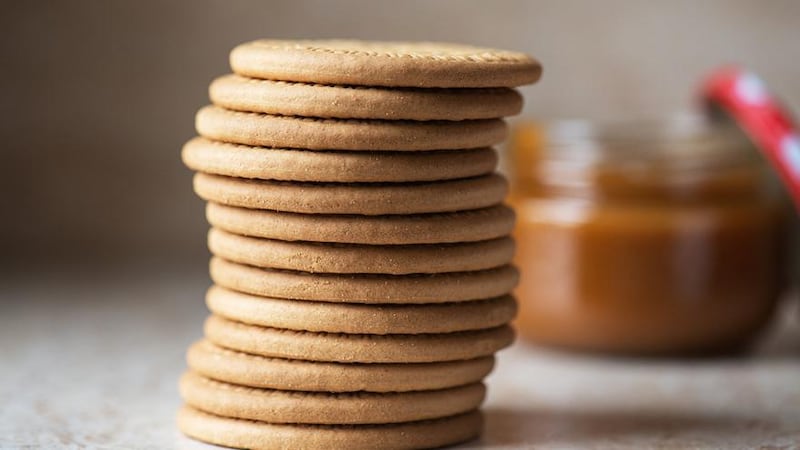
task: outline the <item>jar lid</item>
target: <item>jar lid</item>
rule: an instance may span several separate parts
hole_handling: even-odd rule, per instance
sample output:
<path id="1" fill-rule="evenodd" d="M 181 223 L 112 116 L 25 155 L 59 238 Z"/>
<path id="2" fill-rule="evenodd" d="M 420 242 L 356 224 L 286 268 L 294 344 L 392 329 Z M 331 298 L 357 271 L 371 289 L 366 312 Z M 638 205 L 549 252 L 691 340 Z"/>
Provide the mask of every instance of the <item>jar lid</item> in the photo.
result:
<path id="1" fill-rule="evenodd" d="M 779 174 L 794 201 L 795 205 L 800 212 L 800 135 L 789 111 L 770 93 L 761 79 L 751 72 L 736 66 L 728 66 L 716 70 L 705 81 L 702 92 L 713 118 L 733 120 L 747 135 Z"/>

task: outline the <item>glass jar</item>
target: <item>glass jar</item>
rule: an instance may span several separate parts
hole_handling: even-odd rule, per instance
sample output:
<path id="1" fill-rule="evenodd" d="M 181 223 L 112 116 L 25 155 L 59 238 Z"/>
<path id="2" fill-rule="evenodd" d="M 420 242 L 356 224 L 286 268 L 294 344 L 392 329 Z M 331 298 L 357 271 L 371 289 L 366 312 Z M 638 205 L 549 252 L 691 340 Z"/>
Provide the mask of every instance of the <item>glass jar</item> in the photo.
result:
<path id="1" fill-rule="evenodd" d="M 711 128 L 696 119 L 661 123 L 636 123 L 599 126 L 584 122 L 564 122 L 541 126 L 524 126 L 517 129 L 513 146 L 511 201 L 517 210 L 517 261 L 522 277 L 517 292 L 520 309 L 517 326 L 521 335 L 537 342 L 571 348 L 620 353 L 651 354 L 712 352 L 733 350 L 747 344 L 770 319 L 783 287 L 783 237 L 784 201 L 766 165 L 744 137 L 735 130 Z"/>

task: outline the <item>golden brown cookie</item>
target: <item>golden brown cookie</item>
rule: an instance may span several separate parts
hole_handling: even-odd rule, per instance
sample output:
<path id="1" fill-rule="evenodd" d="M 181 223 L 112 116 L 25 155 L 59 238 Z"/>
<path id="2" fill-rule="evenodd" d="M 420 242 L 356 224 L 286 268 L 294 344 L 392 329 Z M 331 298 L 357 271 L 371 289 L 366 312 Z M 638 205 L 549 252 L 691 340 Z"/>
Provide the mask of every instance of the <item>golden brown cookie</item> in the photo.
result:
<path id="1" fill-rule="evenodd" d="M 373 215 L 412 214 L 458 211 L 485 208 L 502 202 L 508 192 L 508 183 L 500 174 L 492 174 L 466 179 L 417 183 L 376 183 L 362 184 L 318 183 L 258 180 L 197 173 L 194 178 L 194 191 L 203 199 L 226 205 L 256 209 L 313 214 L 350 214 Z"/>
<path id="2" fill-rule="evenodd" d="M 337 333 L 318 333 L 261 327 L 228 320 L 212 314 L 205 323 L 205 334 L 207 339 L 217 345 L 232 350 L 275 358 L 297 359 L 309 361 L 352 363 L 424 363 L 463 360 L 488 356 L 510 345 L 514 338 L 514 331 L 507 325 L 484 330 L 451 333 L 410 335 L 406 334 L 390 335 L 345 334 Z"/>
<path id="3" fill-rule="evenodd" d="M 197 409 L 221 416 L 262 421 L 271 423 L 314 424 L 340 425 L 345 424 L 382 424 L 434 419 L 465 413 L 478 408 L 485 397 L 485 385 L 478 383 L 438 390 L 378 393 L 357 392 L 341 393 L 288 391 L 240 386 L 210 379 L 193 372 L 187 372 L 182 377 L 179 384 L 181 396 L 185 403 Z"/>
<path id="4" fill-rule="evenodd" d="M 229 232 L 250 236 L 290 241 L 304 241 L 383 245 L 408 244 L 434 244 L 482 241 L 508 236 L 513 229 L 515 217 L 513 211 L 504 204 L 478 210 L 412 215 L 366 216 L 305 214 L 246 209 L 208 202 L 206 216 L 211 225 Z"/>
<path id="5" fill-rule="evenodd" d="M 291 359 L 273 358 L 238 352 L 220 347 L 204 339 L 192 345 L 187 354 L 188 365 L 193 370 L 209 378 L 245 386 L 295 391 L 322 392 L 400 392 L 441 389 L 478 382 L 490 373 L 494 365 L 494 356 L 488 356 L 465 360 L 433 363 L 391 364 L 377 364 L 314 362 Z"/>
<path id="6" fill-rule="evenodd" d="M 434 151 L 406 152 L 318 151 L 244 146 L 213 141 L 197 136 L 185 144 L 182 151 L 183 162 L 191 169 L 202 172 L 247 178 L 295 181 L 330 182 L 412 182 L 446 180 L 472 177 L 491 173 L 497 165 L 498 159 L 497 153 L 492 148 Z"/>
<path id="7" fill-rule="evenodd" d="M 218 141 L 239 144 L 280 148 L 292 148 L 318 150 L 387 151 L 416 151 L 475 148 L 486 147 L 502 142 L 507 135 L 506 124 L 500 119 L 488 119 L 464 121 L 396 121 L 306 118 L 231 111 L 216 106 L 207 106 L 198 111 L 195 122 L 197 131 L 201 136 Z"/>
<path id="8" fill-rule="evenodd" d="M 256 421 L 222 417 L 203 412 L 185 405 L 178 413 L 177 421 L 179 429 L 188 436 L 209 443 L 231 447 L 262 450 L 279 448 L 285 450 L 334 449 L 369 450 L 377 449 L 388 450 L 415 449 L 441 447 L 471 440 L 480 434 L 483 423 L 481 414 L 476 411 L 441 419 L 394 424 L 372 425 L 349 425 L 343 426 L 325 425 L 275 424 Z"/>
<path id="9" fill-rule="evenodd" d="M 519 277 L 517 270 L 509 265 L 480 271 L 431 274 L 390 275 L 378 274 L 314 274 L 305 272 L 258 268 L 228 261 L 214 256 L 210 263 L 210 274 L 213 281 L 218 285 L 237 291 L 260 296 L 290 299 L 335 302 L 381 304 L 387 303 L 396 304 L 439 303 L 490 299 L 508 294 L 517 284 Z"/>
<path id="10" fill-rule="evenodd" d="M 231 68 L 238 74 L 258 78 L 314 83 L 377 86 L 445 87 L 450 88 L 511 87 L 534 83 L 541 76 L 541 67 L 537 61 L 524 53 L 446 43 L 424 42 L 396 42 L 337 40 L 259 40 L 238 45 L 230 54 Z"/>
<path id="11" fill-rule="evenodd" d="M 463 89 L 440 89 L 386 88 L 340 85 L 336 86 L 249 78 L 231 74 L 214 79 L 209 88 L 209 97 L 214 104 L 231 110 L 306 117 L 358 119 L 407 120 L 462 120 L 499 118 L 518 114 L 522 107 L 522 98 L 516 90 L 507 88 Z"/>
<path id="12" fill-rule="evenodd" d="M 215 255 L 231 261 L 258 267 L 294 270 L 317 273 L 360 273 L 399 274 L 453 272 L 483 270 L 510 264 L 514 253 L 514 242 L 512 238 L 506 237 L 484 241 L 449 244 L 393 245 L 373 245 L 322 243 L 302 241 L 286 241 L 251 237 L 230 233 L 220 229 L 212 228 L 208 235 L 209 250 Z"/>
<path id="13" fill-rule="evenodd" d="M 360 334 L 407 334 L 442 333 L 482 329 L 499 326 L 509 322 L 514 318 L 517 309 L 514 297 L 508 296 L 479 301 L 402 305 L 373 305 L 293 300 L 256 296 L 233 291 L 214 285 L 207 293 L 206 302 L 210 310 L 216 314 L 229 319 L 255 325 L 277 328 L 321 332 Z"/>

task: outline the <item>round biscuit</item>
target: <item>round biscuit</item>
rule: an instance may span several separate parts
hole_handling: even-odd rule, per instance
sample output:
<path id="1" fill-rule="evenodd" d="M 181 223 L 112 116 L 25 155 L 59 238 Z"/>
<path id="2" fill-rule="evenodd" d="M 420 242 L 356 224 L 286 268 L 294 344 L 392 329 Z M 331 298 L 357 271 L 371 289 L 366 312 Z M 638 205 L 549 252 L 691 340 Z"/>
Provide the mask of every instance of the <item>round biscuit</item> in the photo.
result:
<path id="1" fill-rule="evenodd" d="M 191 169 L 196 171 L 237 177 L 272 180 L 321 182 L 409 182 L 432 181 L 466 178 L 492 173 L 498 162 L 497 152 L 490 148 L 409 152 L 319 151 L 246 146 L 209 140 L 201 137 L 196 137 L 187 142 L 182 149 L 182 161 Z"/>
<path id="2" fill-rule="evenodd" d="M 257 78 L 326 84 L 335 84 L 378 86 L 444 87 L 448 88 L 511 87 L 534 83 L 541 77 L 541 65 L 525 53 L 447 43 L 338 40 L 257 40 L 239 45 L 231 51 L 230 61 L 233 71 L 241 75 Z"/>
<path id="3" fill-rule="evenodd" d="M 234 262 L 259 267 L 302 271 L 316 273 L 372 273 L 397 275 L 416 273 L 435 273 L 483 270 L 510 264 L 514 254 L 514 241 L 510 236 L 484 241 L 445 244 L 385 245 L 345 244 L 300 241 L 288 241 L 251 237 L 232 233 L 212 227 L 208 235 L 208 245 L 212 254 Z"/>
<path id="4" fill-rule="evenodd" d="M 345 85 L 328 85 L 257 79 L 231 74 L 214 79 L 209 88 L 209 96 L 213 104 L 232 110 L 280 115 L 327 118 L 399 120 L 464 120 L 496 118 L 517 115 L 522 107 L 522 97 L 516 90 L 508 88 L 453 89 L 388 88 Z"/>
<path id="5" fill-rule="evenodd" d="M 208 378 L 245 386 L 293 391 L 320 392 L 400 392 L 441 389 L 478 382 L 490 373 L 494 365 L 494 356 L 487 356 L 465 360 L 444 362 L 399 364 L 378 364 L 315 362 L 293 359 L 273 358 L 239 352 L 219 347 L 206 339 L 192 345 L 187 353 L 187 361 L 190 369 Z"/>
<path id="6" fill-rule="evenodd" d="M 341 119 L 326 119 L 273 115 L 233 111 L 214 106 L 206 106 L 198 111 L 195 122 L 197 132 L 202 136 L 216 141 L 255 146 L 320 150 L 383 151 L 420 151 L 461 149 L 486 147 L 502 142 L 507 136 L 507 126 L 502 119 L 487 119 L 463 121 L 396 121 Z"/>
<path id="7" fill-rule="evenodd" d="M 212 314 L 206 321 L 204 327 L 206 338 L 218 346 L 242 352 L 275 358 L 296 359 L 307 361 L 354 363 L 425 363 L 473 359 L 490 355 L 510 345 L 515 337 L 511 327 L 506 325 L 489 329 L 451 333 L 411 335 L 407 334 L 391 335 L 378 335 L 331 333 L 317 333 L 255 326 L 229 320 Z"/>
<path id="8" fill-rule="evenodd" d="M 471 440 L 480 434 L 483 423 L 482 415 L 477 411 L 435 420 L 393 424 L 371 425 L 350 425 L 344 426 L 324 425 L 276 424 L 249 420 L 230 418 L 209 414 L 185 405 L 179 411 L 177 418 L 178 428 L 188 436 L 208 443 L 230 447 L 256 449 L 269 449 L 280 448 L 286 450 L 327 449 L 337 448 L 359 450 L 377 449 L 392 450 L 415 449 L 441 447 Z"/>
<path id="9" fill-rule="evenodd" d="M 506 295 L 516 287 L 520 275 L 515 267 L 508 265 L 480 271 L 431 274 L 388 275 L 382 274 L 325 274 L 260 268 L 236 263 L 213 256 L 210 263 L 210 276 L 216 284 L 235 291 L 262 296 L 288 299 L 333 302 L 376 304 L 401 304 L 438 303 L 483 300 Z"/>
<path id="10" fill-rule="evenodd" d="M 509 322 L 516 316 L 517 308 L 515 299 L 511 295 L 485 300 L 462 302 L 396 305 L 374 305 L 294 300 L 257 296 L 229 290 L 219 286 L 212 286 L 206 296 L 206 304 L 213 313 L 232 320 L 259 326 L 306 331 L 357 334 L 412 334 L 443 333 L 483 329 L 499 326 Z"/>
<path id="11" fill-rule="evenodd" d="M 312 214 L 345 214 L 378 215 L 414 214 L 462 211 L 488 207 L 501 203 L 508 193 L 508 184 L 504 177 L 496 173 L 473 178 L 419 183 L 379 183 L 361 184 L 319 183 L 257 180 L 200 173 L 194 175 L 194 191 L 205 200 L 227 205 L 255 209 Z"/>
<path id="12" fill-rule="evenodd" d="M 378 216 L 332 215 L 291 213 L 233 207 L 209 202 L 206 209 L 207 220 L 213 226 L 235 234 L 289 241 L 303 241 L 379 245 L 457 243 L 490 240 L 510 235 L 513 229 L 515 218 L 513 210 L 505 205 L 498 205 L 483 209 L 448 213 Z"/>
<path id="13" fill-rule="evenodd" d="M 358 392 L 341 393 L 289 391 L 241 386 L 210 379 L 190 371 L 182 376 L 179 383 L 180 394 L 185 403 L 197 409 L 220 416 L 277 423 L 342 425 L 395 423 L 435 419 L 464 413 L 479 408 L 485 396 L 485 387 L 481 382 L 438 390 L 378 393 Z"/>

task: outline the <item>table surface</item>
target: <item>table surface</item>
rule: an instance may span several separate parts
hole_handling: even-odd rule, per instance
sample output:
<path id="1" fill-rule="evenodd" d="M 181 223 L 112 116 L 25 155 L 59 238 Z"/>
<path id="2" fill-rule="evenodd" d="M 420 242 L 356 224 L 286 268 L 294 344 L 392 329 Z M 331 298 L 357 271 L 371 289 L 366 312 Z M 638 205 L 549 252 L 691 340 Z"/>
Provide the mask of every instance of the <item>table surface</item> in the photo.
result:
<path id="1" fill-rule="evenodd" d="M 198 273 L 162 269 L 141 273 L 126 271 L 101 276 L 90 270 L 31 278 L 0 279 L 0 448 L 156 448 L 207 449 L 216 448 L 184 438 L 174 427 L 174 414 L 179 405 L 176 381 L 185 367 L 184 350 L 202 334 L 201 325 L 206 313 L 202 298 L 209 281 Z M 797 312 L 786 311 L 751 356 L 733 358 L 686 360 L 616 359 L 554 352 L 519 343 L 501 353 L 496 370 L 488 379 L 489 395 L 484 408 L 486 423 L 483 439 L 460 448 L 763 448 L 800 448 L 800 326 Z"/>

